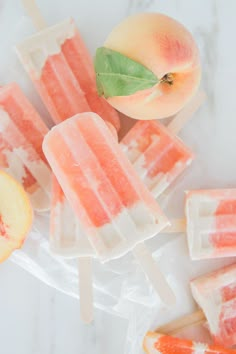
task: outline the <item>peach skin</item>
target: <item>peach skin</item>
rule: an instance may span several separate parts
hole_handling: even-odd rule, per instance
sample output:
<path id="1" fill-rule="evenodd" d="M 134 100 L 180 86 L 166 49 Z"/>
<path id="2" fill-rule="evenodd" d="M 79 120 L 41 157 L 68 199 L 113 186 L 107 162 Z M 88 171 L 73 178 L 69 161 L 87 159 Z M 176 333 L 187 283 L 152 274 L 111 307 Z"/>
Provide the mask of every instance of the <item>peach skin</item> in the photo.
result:
<path id="1" fill-rule="evenodd" d="M 19 183 L 9 175 L 1 170 L 0 171 L 0 243 L 0 263 L 9 257 L 13 250 L 21 247 L 31 227 L 33 218 L 33 213 L 31 205 L 27 194 Z"/>
<path id="2" fill-rule="evenodd" d="M 175 20 L 163 14 L 155 13 L 145 13 L 129 17 L 113 29 L 104 44 L 105 47 L 120 53 L 129 58 L 141 64 L 154 73 L 159 80 L 157 84 L 150 88 L 138 91 L 127 96 L 113 96 L 107 98 L 108 102 L 119 111 L 133 118 L 146 120 L 164 118 L 176 114 L 195 94 L 199 86 L 201 75 L 201 69 L 199 51 L 194 39 L 188 30 L 181 24 Z"/>

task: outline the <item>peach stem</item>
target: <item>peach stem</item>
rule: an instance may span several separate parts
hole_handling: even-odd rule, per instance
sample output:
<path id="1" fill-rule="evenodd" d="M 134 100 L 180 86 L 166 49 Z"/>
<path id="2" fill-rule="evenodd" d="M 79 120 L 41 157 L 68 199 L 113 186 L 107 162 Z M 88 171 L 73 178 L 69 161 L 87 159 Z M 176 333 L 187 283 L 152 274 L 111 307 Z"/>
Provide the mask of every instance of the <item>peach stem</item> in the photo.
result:
<path id="1" fill-rule="evenodd" d="M 172 73 L 167 73 L 169 74 L 164 75 L 160 81 L 160 83 L 166 83 L 170 85 L 173 85 L 174 81 L 174 78 Z"/>

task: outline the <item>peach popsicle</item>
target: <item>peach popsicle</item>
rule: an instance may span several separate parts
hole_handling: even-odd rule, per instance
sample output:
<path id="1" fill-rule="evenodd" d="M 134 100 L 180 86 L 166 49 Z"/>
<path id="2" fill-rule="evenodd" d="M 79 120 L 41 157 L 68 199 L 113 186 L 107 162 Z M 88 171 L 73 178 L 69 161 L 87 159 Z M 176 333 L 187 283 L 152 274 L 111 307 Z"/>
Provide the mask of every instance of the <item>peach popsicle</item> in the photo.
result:
<path id="1" fill-rule="evenodd" d="M 103 124 L 100 117 L 92 113 L 82 113 L 56 126 L 46 135 L 43 145 L 43 149 L 50 164 L 67 197 L 87 231 L 88 235 L 98 254 L 103 261 L 118 257 L 130 250 L 136 244 L 152 236 L 169 224 L 156 203 L 140 181 L 130 164 L 123 154 L 108 127 Z"/>
<path id="2" fill-rule="evenodd" d="M 220 344 L 230 347 L 236 344 L 236 263 L 234 264 L 200 277 L 191 282 L 191 288 L 193 296 L 198 304 L 203 310 L 208 322 L 211 333 L 215 341 Z"/>
<path id="3" fill-rule="evenodd" d="M 211 273 L 199 277 L 191 281 L 190 284 L 193 296 L 197 303 L 203 309 L 199 309 L 194 312 L 177 319 L 156 329 L 156 333 L 164 333 L 173 336 L 177 336 L 181 334 L 191 327 L 202 325 L 207 326 L 210 330 L 214 340 L 218 344 L 231 347 L 236 344 L 236 329 L 235 325 L 236 321 L 236 308 L 235 304 L 236 292 L 236 287 L 235 283 L 236 275 L 236 264 L 232 264 Z"/>
<path id="4" fill-rule="evenodd" d="M 79 294 L 80 296 L 80 309 L 81 319 L 86 323 L 90 323 L 93 319 L 93 299 L 92 276 L 92 258 L 95 257 L 95 252 L 84 232 L 81 227 L 78 219 L 66 198 L 55 176 L 53 176 L 52 201 L 50 219 L 50 245 L 51 251 L 60 256 L 78 259 Z M 114 136 L 117 140 L 117 132 L 113 125 L 108 122 L 106 123 Z"/>
<path id="5" fill-rule="evenodd" d="M 186 192 L 185 213 L 186 219 L 175 219 L 171 220 L 171 226 L 167 227 L 163 232 L 170 233 L 185 232 L 187 235 L 188 246 L 191 259 L 196 260 L 209 258 L 232 257 L 236 255 L 236 189 L 221 189 L 219 190 L 198 190 Z"/>
<path id="6" fill-rule="evenodd" d="M 203 190 L 191 191 L 187 193 L 186 198 L 185 212 L 186 214 L 188 242 L 190 254 L 192 259 L 197 259 L 236 256 L 236 189 L 223 189 L 221 190 Z"/>
<path id="7" fill-rule="evenodd" d="M 201 343 L 195 342 L 191 340 L 186 339 L 182 339 L 159 333 L 153 332 L 148 332 L 145 336 L 143 343 L 143 346 L 145 353 L 150 354 L 210 354 L 232 354 L 236 351 L 232 349 L 227 349 L 223 347 L 216 345 L 210 345 L 205 343 Z"/>
<path id="8" fill-rule="evenodd" d="M 82 257 L 95 257 L 95 252 L 84 233 L 81 227 L 78 219 L 70 205 L 67 200 L 55 176 L 53 174 L 52 183 L 52 190 L 50 224 L 50 245 L 52 252 L 67 258 Z M 113 125 L 107 123 L 108 126 L 116 140 L 117 138 L 117 133 Z M 68 219 L 70 221 L 68 224 Z"/>
<path id="9" fill-rule="evenodd" d="M 133 249 L 137 258 L 144 254 L 142 247 L 135 246 L 152 237 L 164 228 L 169 223 L 157 204 L 136 174 L 130 163 L 121 150 L 111 131 L 98 115 L 94 113 L 83 113 L 67 120 L 53 128 L 45 138 L 43 145 L 44 152 L 67 198 L 79 219 L 86 234 L 101 260 L 106 261 L 119 257 Z M 156 268 L 154 272 L 158 280 L 162 294 L 167 302 L 171 297 L 169 289 L 165 283 L 164 277 Z M 143 262 L 142 266 L 147 268 L 151 265 Z"/>
<path id="10" fill-rule="evenodd" d="M 25 69 L 32 80 L 38 92 L 56 124 L 78 113 L 93 111 L 99 114 L 105 120 L 113 124 L 118 131 L 120 126 L 119 117 L 115 109 L 108 104 L 104 98 L 98 96 L 96 86 L 96 79 L 92 59 L 85 45 L 73 20 L 69 19 L 50 27 L 46 26 L 36 5 L 33 0 L 22 0 L 23 3 L 34 22 L 36 27 L 40 31 L 17 46 L 17 53 Z"/>
<path id="11" fill-rule="evenodd" d="M 50 201 L 50 186 L 51 172 L 42 150 L 42 145 L 43 139 L 48 130 L 46 126 L 37 112 L 25 96 L 17 84 L 13 83 L 0 88 L 0 168 L 9 173 L 21 183 L 30 196 L 33 207 L 38 210 L 42 210 L 49 209 Z"/>
<path id="12" fill-rule="evenodd" d="M 171 122 L 167 127 L 156 121 L 139 121 L 134 125 L 121 142 L 121 146 L 137 172 L 145 184 L 155 197 L 159 197 L 161 193 L 172 184 L 175 180 L 191 163 L 193 159 L 193 154 L 176 135 L 180 130 L 184 124 L 199 107 L 202 103 L 204 99 L 204 94 L 200 91 L 194 98 Z"/>

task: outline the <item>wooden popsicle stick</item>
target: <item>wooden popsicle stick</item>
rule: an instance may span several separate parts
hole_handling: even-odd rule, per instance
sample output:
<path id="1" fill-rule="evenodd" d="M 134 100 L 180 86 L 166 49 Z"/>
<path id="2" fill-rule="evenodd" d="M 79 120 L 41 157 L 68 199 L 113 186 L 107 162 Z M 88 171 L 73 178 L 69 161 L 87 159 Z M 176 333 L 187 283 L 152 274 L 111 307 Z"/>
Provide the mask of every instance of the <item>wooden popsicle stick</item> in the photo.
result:
<path id="1" fill-rule="evenodd" d="M 150 252 L 147 248 L 144 243 L 139 243 L 132 251 L 134 255 L 138 260 L 144 272 L 148 278 L 153 287 L 164 304 L 168 306 L 175 304 L 176 300 L 175 295 L 166 280 L 164 276 L 160 271 L 157 264 L 154 260 Z"/>
<path id="2" fill-rule="evenodd" d="M 80 304 L 80 308 L 81 318 L 84 323 L 91 323 L 93 320 L 93 298 L 92 277 L 92 259 L 89 257 L 80 257 L 82 258 L 78 258 L 78 266 L 79 282 Z"/>
<path id="3" fill-rule="evenodd" d="M 173 219 L 169 221 L 172 223 L 161 232 L 166 233 L 185 233 L 186 231 L 186 219 Z"/>
<path id="4" fill-rule="evenodd" d="M 202 310 L 199 309 L 191 314 L 182 317 L 167 324 L 157 328 L 155 331 L 159 333 L 169 334 L 170 335 L 174 335 L 181 331 L 190 326 L 197 325 L 204 323 L 206 320 L 205 316 Z"/>
<path id="5" fill-rule="evenodd" d="M 178 113 L 175 116 L 172 120 L 167 126 L 167 127 L 173 134 L 177 135 L 183 127 L 185 124 L 193 115 L 199 108 L 205 100 L 206 96 L 205 92 L 199 90 L 190 102 Z"/>
<path id="6" fill-rule="evenodd" d="M 47 24 L 44 19 L 37 5 L 35 0 L 21 0 L 27 14 L 32 20 L 36 29 L 40 31 L 41 30 L 47 27 Z"/>

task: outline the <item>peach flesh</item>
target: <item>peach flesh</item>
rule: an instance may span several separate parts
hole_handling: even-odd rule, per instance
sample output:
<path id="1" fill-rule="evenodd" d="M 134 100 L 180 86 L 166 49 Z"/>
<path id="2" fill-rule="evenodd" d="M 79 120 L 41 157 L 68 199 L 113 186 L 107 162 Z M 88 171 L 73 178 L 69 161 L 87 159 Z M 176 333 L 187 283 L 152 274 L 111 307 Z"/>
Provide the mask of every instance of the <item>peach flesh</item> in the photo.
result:
<path id="1" fill-rule="evenodd" d="M 0 203 L 0 263 L 9 257 L 13 250 L 21 247 L 31 227 L 33 218 L 33 213 L 32 208 L 30 204 L 28 196 L 20 184 L 16 181 L 8 174 L 0 170 L 0 196 L 1 194 Z"/>
<path id="2" fill-rule="evenodd" d="M 161 81 L 152 88 L 140 91 L 128 96 L 117 96 L 108 98 L 108 102 L 119 111 L 133 118 L 140 119 L 161 119 L 176 114 L 195 94 L 199 86 L 201 75 L 201 70 L 199 52 L 195 42 L 189 31 L 181 24 L 175 20 L 165 15 L 156 13 L 145 13 L 136 15 L 129 17 L 116 27 L 112 31 L 105 42 L 104 46 L 113 50 L 117 51 L 142 64 L 153 72 Z"/>

